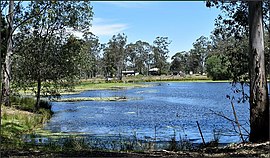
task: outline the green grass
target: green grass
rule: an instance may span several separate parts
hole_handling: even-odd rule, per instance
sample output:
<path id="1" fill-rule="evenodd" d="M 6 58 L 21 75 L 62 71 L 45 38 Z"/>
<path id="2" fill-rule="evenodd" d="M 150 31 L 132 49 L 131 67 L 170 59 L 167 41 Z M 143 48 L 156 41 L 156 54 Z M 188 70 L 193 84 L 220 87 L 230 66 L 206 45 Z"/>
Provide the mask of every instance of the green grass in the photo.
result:
<path id="1" fill-rule="evenodd" d="M 111 89 L 120 89 L 127 88 L 140 87 L 144 87 L 146 86 L 141 84 L 135 83 L 117 83 L 119 82 L 113 83 L 94 83 L 90 81 L 90 82 L 84 81 L 86 82 L 81 82 L 81 83 L 75 86 L 75 90 L 94 90 Z"/>
<path id="2" fill-rule="evenodd" d="M 8 107 L 2 106 L 2 136 L 5 144 L 6 141 L 8 143 L 13 142 L 14 144 L 21 143 L 21 138 L 22 134 L 29 134 L 33 132 L 37 129 L 43 127 L 43 124 L 47 121 L 48 121 L 51 116 L 50 112 L 47 110 L 43 109 L 39 110 L 40 114 L 34 113 L 33 113 L 26 111 L 18 110 L 13 107 Z"/>
<path id="3" fill-rule="evenodd" d="M 90 80 L 86 81 L 82 81 L 75 85 L 73 91 L 60 91 L 61 95 L 66 94 L 72 94 L 79 93 L 83 91 L 92 90 L 113 90 L 124 89 L 131 88 L 141 87 L 145 87 L 149 86 L 144 84 L 138 83 L 131 83 L 115 82 L 111 83 L 103 82 L 95 83 L 94 81 Z"/>
<path id="4" fill-rule="evenodd" d="M 1 124 L 2 122 L 1 130 L 2 134 L 1 132 L 3 146 L 1 146 L 1 149 L 11 147 L 23 146 L 24 143 L 22 139 L 22 135 L 26 134 L 30 134 L 34 132 L 38 129 L 42 128 L 44 123 L 45 123 L 50 119 L 52 114 L 51 107 L 49 103 L 45 101 L 41 101 L 41 108 L 36 111 L 34 110 L 35 106 L 35 100 L 34 98 L 22 97 L 13 97 L 15 96 L 11 97 L 11 107 L 1 106 L 2 113 L 2 117 Z"/>
<path id="5" fill-rule="evenodd" d="M 35 98 L 31 97 L 25 97 L 11 96 L 10 99 L 11 105 L 17 109 L 20 109 L 21 110 L 33 112 L 35 110 L 35 106 L 36 102 Z M 40 102 L 40 108 L 39 110 L 45 109 L 49 110 L 51 109 L 51 105 L 48 101 L 44 100 L 41 99 Z M 42 111 L 38 111 L 39 113 Z"/>

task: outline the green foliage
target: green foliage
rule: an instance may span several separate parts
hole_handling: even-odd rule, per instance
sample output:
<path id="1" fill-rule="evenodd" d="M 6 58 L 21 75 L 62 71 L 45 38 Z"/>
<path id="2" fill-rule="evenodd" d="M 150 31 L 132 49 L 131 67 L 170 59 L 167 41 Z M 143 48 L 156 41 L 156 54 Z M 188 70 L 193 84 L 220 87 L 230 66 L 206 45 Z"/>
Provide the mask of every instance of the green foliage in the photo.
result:
<path id="1" fill-rule="evenodd" d="M 100 54 L 102 48 L 103 50 L 103 45 L 99 43 L 99 41 L 98 37 L 93 34 L 89 32 L 88 32 L 84 34 L 84 38 L 85 39 L 81 40 L 81 50 L 79 53 L 79 57 L 77 63 L 78 68 L 80 73 L 80 78 L 84 78 L 88 79 L 94 77 L 96 77 L 97 73 L 102 73 L 102 64 Z"/>
<path id="2" fill-rule="evenodd" d="M 27 97 L 23 97 L 11 96 L 10 98 L 11 104 L 20 109 L 28 111 L 33 111 L 35 104 L 35 99 Z"/>
<path id="3" fill-rule="evenodd" d="M 128 70 L 132 70 L 136 72 L 139 72 L 139 74 L 147 75 L 148 73 L 149 66 L 151 59 L 150 60 L 151 55 L 150 53 L 152 49 L 152 47 L 149 43 L 138 40 L 140 41 L 136 41 L 133 45 L 133 43 L 131 43 L 126 46 L 127 62 L 126 69 Z"/>
<path id="4" fill-rule="evenodd" d="M 65 150 L 70 151 L 70 150 L 75 151 L 81 151 L 85 149 L 89 148 L 89 146 L 87 142 L 86 142 L 84 138 L 72 136 L 69 136 L 69 137 L 65 139 L 63 143 L 63 147 L 61 147 Z"/>
<path id="5" fill-rule="evenodd" d="M 183 51 L 181 52 L 179 52 L 174 55 L 173 55 L 171 59 L 173 60 L 170 67 L 170 71 L 174 73 L 179 73 L 180 71 L 185 72 L 187 72 L 187 52 Z"/>
<path id="6" fill-rule="evenodd" d="M 169 50 L 168 48 L 171 42 L 172 41 L 169 41 L 168 37 L 156 37 L 156 38 L 153 42 L 153 49 L 152 47 L 153 55 L 153 64 L 152 62 L 151 67 L 154 67 L 159 68 L 159 74 L 164 73 L 166 74 L 169 69 L 169 66 L 167 62 Z"/>
<path id="7" fill-rule="evenodd" d="M 205 72 L 205 66 L 206 58 L 209 52 L 210 44 L 210 42 L 207 37 L 202 36 L 196 40 L 193 44 L 193 49 L 190 50 L 191 55 L 193 60 L 193 62 L 195 62 L 197 68 L 192 71 L 195 72 L 202 74 Z"/>
<path id="8" fill-rule="evenodd" d="M 22 110 L 33 112 L 35 108 L 36 100 L 33 98 L 29 97 L 25 97 L 11 96 L 10 99 L 12 106 Z M 51 103 L 47 102 L 49 101 L 41 100 L 40 103 L 40 108 L 38 112 L 39 113 L 44 113 L 44 111 L 49 111 L 49 114 L 52 114 L 51 109 Z"/>
<path id="9" fill-rule="evenodd" d="M 105 76 L 108 77 L 112 77 L 116 76 L 120 81 L 122 78 L 122 71 L 124 68 L 124 61 L 126 57 L 125 51 L 125 47 L 127 39 L 127 38 L 128 37 L 123 34 L 117 34 L 119 35 L 114 35 L 107 44 L 107 45 L 104 49 L 103 59 L 104 63 L 104 68 Z"/>
<path id="10" fill-rule="evenodd" d="M 50 110 L 46 109 L 40 109 L 40 114 L 31 113 L 26 111 L 18 110 L 12 107 L 2 107 L 2 113 L 3 111 L 2 118 L 2 124 L 1 129 L 2 127 L 2 135 L 3 141 L 2 143 L 6 144 L 11 143 L 12 145 L 13 150 L 15 146 L 18 145 L 20 146 L 24 144 L 22 141 L 22 134 L 32 133 L 32 132 L 38 128 L 42 127 L 43 124 L 48 121 L 48 120 L 51 116 L 51 114 Z M 30 100 L 26 101 L 29 102 L 29 101 Z M 18 103 L 18 98 L 17 101 Z"/>
<path id="11" fill-rule="evenodd" d="M 215 50 L 215 52 L 219 52 L 219 54 L 223 54 L 228 57 L 228 61 L 230 62 L 228 66 L 228 70 L 231 74 L 231 78 L 235 81 L 244 81 L 248 80 L 248 75 L 247 77 L 249 67 L 248 62 L 250 58 L 248 54 L 249 50 L 248 41 L 249 26 L 248 28 L 248 2 L 244 1 L 232 1 L 228 3 L 225 3 L 221 1 L 212 2 L 214 1 L 209 1 L 207 6 L 212 7 L 214 6 L 220 9 L 223 12 L 215 19 L 215 28 L 213 32 L 213 36 L 211 37 L 213 42 L 213 47 Z M 269 13 L 270 11 L 269 6 L 269 2 L 263 0 L 263 23 L 265 30 L 265 51 L 266 61 L 269 56 L 269 40 L 269 35 L 267 39 L 267 33 L 268 35 L 270 30 L 269 27 Z M 269 62 L 266 63 L 267 71 L 269 74 Z"/>
<path id="12" fill-rule="evenodd" d="M 36 106 L 39 107 L 39 100 L 42 87 L 41 83 L 56 83 L 54 88 L 57 89 L 48 93 L 53 93 L 58 90 L 59 82 L 67 82 L 74 80 L 79 72 L 78 66 L 81 48 L 81 44 L 79 40 L 67 33 L 66 29 L 70 28 L 80 30 L 88 28 L 92 19 L 92 8 L 89 1 L 54 1 L 56 2 L 48 1 L 31 1 L 28 6 L 29 10 L 26 10 L 19 15 L 23 16 L 25 14 L 29 15 L 29 14 L 42 11 L 43 14 L 39 16 L 35 16 L 28 20 L 25 24 L 20 26 L 15 38 L 15 52 L 13 68 L 14 77 L 13 82 L 18 83 L 14 85 L 24 88 L 29 88 L 27 87 L 37 81 L 37 90 L 35 91 L 37 98 Z"/>
<path id="13" fill-rule="evenodd" d="M 209 57 L 206 62 L 206 69 L 208 73 L 208 76 L 212 78 L 214 80 L 228 80 L 230 77 L 228 70 L 227 72 L 228 61 L 224 61 L 225 58 L 218 55 L 214 55 L 210 57 Z"/>
<path id="14" fill-rule="evenodd" d="M 186 52 L 187 51 L 178 52 L 174 55 L 172 56 L 172 60 L 173 60 L 170 67 L 170 71 L 174 73 L 175 71 L 177 72 L 181 71 L 187 74 L 191 71 L 196 74 L 199 73 L 202 75 L 205 71 L 205 65 L 206 59 L 208 55 L 210 52 L 210 42 L 207 37 L 202 36 L 196 40 L 193 44 L 193 48 L 190 51 Z"/>

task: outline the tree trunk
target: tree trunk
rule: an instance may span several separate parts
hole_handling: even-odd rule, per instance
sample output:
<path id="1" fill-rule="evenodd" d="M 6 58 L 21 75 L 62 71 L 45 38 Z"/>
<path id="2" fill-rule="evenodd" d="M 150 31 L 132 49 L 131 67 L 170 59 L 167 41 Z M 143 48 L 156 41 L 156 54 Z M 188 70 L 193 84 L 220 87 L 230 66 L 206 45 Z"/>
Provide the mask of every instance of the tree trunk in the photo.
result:
<path id="1" fill-rule="evenodd" d="M 2 45 L 2 35 L 1 37 L 2 29 L 2 12 L 0 9 L 0 17 L 1 15 L 0 20 L 0 83 L 1 81 L 0 86 L 0 145 L 1 147 L 2 139 L 2 123 L 1 125 L 2 121 L 2 92 L 1 94 L 2 90 L 2 53 L 3 53 L 1 49 Z M 1 150 L 0 152 L 0 158 L 1 156 Z"/>
<path id="2" fill-rule="evenodd" d="M 40 76 L 37 81 L 38 82 L 37 85 L 37 89 L 36 100 L 35 111 L 37 111 L 40 107 L 40 100 L 41 86 L 41 81 Z"/>
<path id="3" fill-rule="evenodd" d="M 13 44 L 12 39 L 13 25 L 14 7 L 14 0 L 10 0 L 9 3 L 9 12 L 7 20 L 8 20 L 8 30 L 7 51 L 5 59 L 4 68 L 4 79 L 3 96 L 4 102 L 6 106 L 10 106 L 10 89 L 11 71 L 11 61 L 12 63 L 11 57 L 13 52 L 12 51 Z"/>
<path id="4" fill-rule="evenodd" d="M 262 10 L 262 1 L 253 1 L 249 3 L 249 31 L 250 61 L 249 65 L 250 65 L 249 71 L 250 79 L 250 136 L 249 140 L 252 142 L 256 142 L 265 141 L 269 140 L 269 102 L 267 85 L 267 81 L 265 71 L 264 43 L 263 33 Z"/>

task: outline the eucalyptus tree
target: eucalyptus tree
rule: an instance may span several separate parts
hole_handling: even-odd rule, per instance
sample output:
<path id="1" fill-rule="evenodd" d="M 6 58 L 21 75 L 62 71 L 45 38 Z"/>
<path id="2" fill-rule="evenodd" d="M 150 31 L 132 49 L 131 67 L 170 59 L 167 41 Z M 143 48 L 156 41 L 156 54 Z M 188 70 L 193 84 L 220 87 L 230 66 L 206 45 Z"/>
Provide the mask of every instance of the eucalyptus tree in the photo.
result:
<path id="1" fill-rule="evenodd" d="M 248 1 L 232 1 L 228 2 L 222 1 L 208 1 L 208 6 L 216 7 L 223 11 L 218 15 L 215 21 L 215 29 L 213 32 L 214 36 L 219 36 L 223 41 L 227 41 L 227 39 L 234 37 L 237 43 L 234 47 L 243 51 L 237 51 L 237 54 L 233 53 L 227 55 L 234 59 L 229 61 L 236 61 L 234 67 L 232 62 L 229 70 L 233 73 L 233 81 L 239 81 L 239 79 L 244 79 L 242 77 L 241 71 L 235 71 L 238 70 L 245 70 L 248 66 L 248 59 L 249 59 L 248 55 L 247 50 L 249 46 L 248 39 L 249 34 L 248 7 Z M 268 35 L 270 30 L 269 17 L 270 14 L 269 1 L 262 1 L 262 22 L 265 29 L 264 31 L 265 41 L 265 49 L 264 53 L 266 58 L 267 73 L 270 73 L 270 57 L 269 59 L 270 53 L 270 49 L 268 49 L 270 46 L 270 39 Z M 241 67 L 241 63 L 243 63 Z M 237 67 L 237 69 L 234 68 Z"/>
<path id="2" fill-rule="evenodd" d="M 127 45 L 126 49 L 127 55 L 127 59 L 132 65 L 132 69 L 133 69 L 141 74 L 142 74 L 146 75 L 148 71 L 148 62 L 149 54 L 150 54 L 152 49 L 151 45 L 147 42 L 146 42 L 139 40 L 140 41 L 136 41 L 133 45 L 132 43 Z"/>
<path id="3" fill-rule="evenodd" d="M 224 3 L 224 1 L 215 1 L 213 4 L 211 1 L 207 1 L 207 6 L 215 6 L 221 9 L 225 15 L 218 15 L 216 26 L 217 24 L 216 34 L 225 30 L 229 32 L 228 36 L 233 36 L 237 39 L 240 39 L 245 36 L 249 36 L 249 76 L 250 94 L 249 98 L 250 108 L 250 135 L 249 139 L 251 142 L 268 141 L 269 139 L 269 100 L 267 84 L 265 69 L 265 58 L 264 33 L 264 26 L 269 33 L 269 1 L 232 1 L 228 3 Z"/>
<path id="4" fill-rule="evenodd" d="M 7 37 L 5 61 L 3 71 L 4 69 L 4 77 L 3 75 L 4 83 L 3 89 L 2 91 L 4 98 L 5 105 L 10 105 L 9 97 L 10 93 L 10 89 L 11 71 L 11 64 L 12 46 L 13 44 L 12 39 L 13 27 L 14 9 L 14 0 L 10 0 L 9 3 L 7 19 L 8 26 L 7 29 Z"/>
<path id="5" fill-rule="evenodd" d="M 265 36 L 265 41 L 264 39 L 265 45 L 264 43 L 265 47 L 265 57 L 266 59 L 265 58 L 266 65 L 266 70 L 268 78 L 270 75 L 270 32 L 267 32 Z"/>
<path id="6" fill-rule="evenodd" d="M 1 1 L 1 14 L 3 9 L 8 9 L 8 13 L 4 16 L 6 16 L 7 26 L 6 42 L 4 48 L 5 46 L 5 52 L 2 52 L 4 63 L 0 62 L 3 66 L 3 89 L 1 89 L 2 94 L 4 99 L 5 105 L 10 105 L 9 97 L 10 95 L 10 82 L 12 77 L 11 70 L 12 61 L 13 47 L 13 42 L 12 38 L 14 33 L 19 26 L 23 25 L 30 19 L 36 16 L 43 14 L 43 10 L 36 10 L 31 12 L 31 14 L 30 15 L 30 10 L 26 8 L 22 5 L 23 1 L 5 0 L 7 1 Z"/>
<path id="7" fill-rule="evenodd" d="M 125 65 L 126 54 L 125 49 L 126 44 L 127 40 L 127 36 L 126 36 L 123 34 L 119 34 L 117 35 L 113 35 L 113 36 L 109 41 L 104 49 L 103 55 L 104 65 L 104 69 L 106 76 L 112 77 L 116 76 L 120 81 L 122 78 L 122 70 L 124 69 Z"/>
<path id="8" fill-rule="evenodd" d="M 195 74 L 199 73 L 201 69 L 200 66 L 200 55 L 194 50 L 196 49 L 190 49 L 189 53 L 188 51 L 187 64 L 187 71 L 190 72 L 194 73 Z"/>
<path id="9" fill-rule="evenodd" d="M 158 68 L 159 68 L 160 74 L 163 73 L 164 73 L 170 68 L 166 67 L 168 66 L 167 58 L 168 59 L 169 48 L 168 48 L 171 42 L 168 38 L 169 37 L 155 37 L 157 38 L 153 41 L 152 52 L 153 50 L 154 66 Z"/>
<path id="10" fill-rule="evenodd" d="M 5 45 L 6 37 L 6 27 L 7 25 L 5 19 L 3 18 L 2 11 L 3 5 L 1 0 L 0 3 L 0 145 L 2 142 L 2 116 L 1 118 L 2 114 L 2 92 L 1 94 L 2 90 L 2 60 L 3 52 L 5 52 L 5 48 L 6 44 Z M 0 158 L 1 156 L 1 151 L 0 153 Z"/>
<path id="11" fill-rule="evenodd" d="M 250 142 L 267 141 L 270 139 L 269 136 L 269 101 L 267 80 L 265 70 L 264 44 L 263 26 L 262 3 L 261 1 L 248 2 L 249 8 L 249 45 L 250 53 L 249 51 L 250 62 L 249 60 L 250 67 L 249 71 L 250 83 L 250 124 L 251 128 L 250 135 Z"/>
<path id="12" fill-rule="evenodd" d="M 82 47 L 80 53 L 80 59 L 78 65 L 81 76 L 81 77 L 86 78 L 90 78 L 95 77 L 98 71 L 98 69 L 100 58 L 100 53 L 102 48 L 102 44 L 100 44 L 98 37 L 91 33 L 92 32 L 88 32 L 83 35 L 83 39 L 81 41 Z"/>
<path id="13" fill-rule="evenodd" d="M 32 80 L 37 82 L 36 97 L 36 108 L 39 109 L 40 95 L 42 87 L 41 83 L 46 83 L 49 78 L 47 73 L 49 68 L 53 68 L 51 72 L 57 71 L 57 69 L 52 62 L 52 67 L 47 66 L 47 59 L 44 58 L 48 56 L 52 53 L 57 53 L 59 50 L 61 53 L 60 47 L 62 43 L 63 45 L 69 36 L 66 29 L 71 28 L 78 30 L 84 30 L 88 28 L 92 19 L 93 12 L 89 1 L 32 1 L 28 4 L 29 14 L 35 13 L 36 11 L 43 10 L 43 14 L 30 18 L 25 24 L 20 26 L 19 29 L 18 38 L 16 38 L 20 41 L 16 43 L 16 47 L 21 48 L 17 51 L 23 51 L 32 55 L 32 59 L 29 59 L 36 62 L 35 65 L 31 69 L 32 74 L 29 76 Z M 55 77 L 57 81 L 59 77 L 54 75 L 49 75 L 51 77 Z M 60 78 L 66 77 L 66 75 L 62 76 L 60 74 Z M 63 70 L 61 73 L 66 74 Z M 22 42 L 25 45 L 21 45 Z M 54 56 L 57 58 L 57 55 Z"/>
<path id="14" fill-rule="evenodd" d="M 199 62 L 199 71 L 202 75 L 205 71 L 205 66 L 206 58 L 208 54 L 210 45 L 210 42 L 207 37 L 203 36 L 199 37 L 193 44 L 193 53 L 196 53 L 199 59 L 198 58 Z"/>
<path id="15" fill-rule="evenodd" d="M 131 70 L 135 69 L 136 65 L 135 67 L 136 57 L 135 45 L 134 43 L 130 43 L 126 45 L 125 50 L 126 56 L 125 61 L 126 65 L 124 69 L 127 70 Z"/>
<path id="16" fill-rule="evenodd" d="M 188 52 L 184 51 L 180 52 L 178 52 L 171 57 L 172 63 L 171 61 L 170 71 L 174 73 L 175 72 L 179 72 L 181 71 L 185 73 L 187 72 L 187 64 L 188 56 Z"/>

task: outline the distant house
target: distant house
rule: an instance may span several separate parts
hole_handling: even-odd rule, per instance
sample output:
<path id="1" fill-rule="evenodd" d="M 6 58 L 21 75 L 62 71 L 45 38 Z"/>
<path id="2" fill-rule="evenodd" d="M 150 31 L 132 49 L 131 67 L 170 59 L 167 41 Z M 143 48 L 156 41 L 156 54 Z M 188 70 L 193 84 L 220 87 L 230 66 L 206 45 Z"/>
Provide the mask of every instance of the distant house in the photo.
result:
<path id="1" fill-rule="evenodd" d="M 126 76 L 130 76 L 133 75 L 134 76 L 138 74 L 134 72 L 136 71 L 130 70 L 132 71 L 122 71 L 122 75 Z"/>
<path id="2" fill-rule="evenodd" d="M 159 68 L 152 68 L 150 69 L 149 70 L 149 75 L 159 75 Z"/>

